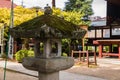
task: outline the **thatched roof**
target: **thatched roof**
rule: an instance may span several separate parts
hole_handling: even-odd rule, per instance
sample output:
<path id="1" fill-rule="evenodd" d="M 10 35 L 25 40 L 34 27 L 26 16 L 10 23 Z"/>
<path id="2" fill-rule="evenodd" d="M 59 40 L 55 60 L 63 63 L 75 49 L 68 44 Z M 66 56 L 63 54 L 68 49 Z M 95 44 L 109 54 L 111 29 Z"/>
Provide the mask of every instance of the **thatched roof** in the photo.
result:
<path id="1" fill-rule="evenodd" d="M 42 38 L 79 38 L 77 39 L 84 37 L 84 36 L 86 32 L 86 31 L 82 29 L 76 25 L 69 22 L 61 18 L 54 15 L 42 15 L 23 23 L 13 28 L 9 29 L 10 33 L 13 37 L 20 38 L 33 38 L 37 37 Z"/>

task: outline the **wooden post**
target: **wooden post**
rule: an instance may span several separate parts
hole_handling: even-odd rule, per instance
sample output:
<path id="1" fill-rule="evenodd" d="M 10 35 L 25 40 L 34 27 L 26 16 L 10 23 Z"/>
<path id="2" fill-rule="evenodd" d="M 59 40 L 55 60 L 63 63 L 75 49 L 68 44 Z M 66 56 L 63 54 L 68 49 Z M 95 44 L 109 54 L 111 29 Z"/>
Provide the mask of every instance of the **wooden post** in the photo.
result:
<path id="1" fill-rule="evenodd" d="M 82 49 L 84 52 L 84 41 L 85 39 L 83 37 L 82 42 Z"/>
<path id="2" fill-rule="evenodd" d="M 109 47 L 109 51 L 111 54 L 112 50 L 112 44 L 110 44 Z"/>
<path id="3" fill-rule="evenodd" d="M 102 45 L 100 43 L 99 48 L 99 58 L 102 58 Z"/>
<path id="4" fill-rule="evenodd" d="M 17 45 L 17 41 L 14 41 L 14 53 L 18 52 L 17 51 L 18 46 Z"/>
<path id="5" fill-rule="evenodd" d="M 119 51 L 119 60 L 120 58 L 120 43 L 118 47 Z"/>
<path id="6" fill-rule="evenodd" d="M 87 58 L 87 64 L 89 68 L 89 52 L 87 50 L 86 54 Z"/>
<path id="7" fill-rule="evenodd" d="M 103 40 L 103 29 L 102 27 L 101 32 L 102 33 L 101 37 Z"/>
<path id="8" fill-rule="evenodd" d="M 95 65 L 97 65 L 96 56 L 96 52 L 94 52 L 94 59 Z"/>
<path id="9" fill-rule="evenodd" d="M 71 56 L 72 58 L 73 56 L 73 51 L 72 49 Z"/>
<path id="10" fill-rule="evenodd" d="M 79 61 L 81 61 L 81 54 L 79 50 Z"/>

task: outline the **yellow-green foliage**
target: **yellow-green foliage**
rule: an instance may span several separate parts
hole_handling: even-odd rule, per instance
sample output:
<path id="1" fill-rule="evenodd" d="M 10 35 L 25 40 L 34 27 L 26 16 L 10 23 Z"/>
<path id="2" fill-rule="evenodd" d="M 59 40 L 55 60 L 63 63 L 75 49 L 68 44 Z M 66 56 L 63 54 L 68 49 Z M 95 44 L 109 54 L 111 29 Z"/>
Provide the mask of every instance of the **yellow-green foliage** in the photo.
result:
<path id="1" fill-rule="evenodd" d="M 16 6 L 18 7 L 14 8 L 13 12 L 14 16 L 13 15 L 14 20 L 13 18 L 14 22 L 14 26 L 18 25 L 24 22 L 36 17 L 36 9 L 34 8 L 32 9 L 28 8 L 24 8 L 20 6 Z M 0 24 L 1 22 L 3 26 L 3 23 L 7 24 L 4 26 L 6 26 L 4 35 L 6 36 L 4 37 L 7 37 L 7 33 L 6 32 L 8 31 L 8 27 L 10 27 L 10 20 L 11 14 L 10 9 L 4 8 L 0 8 Z M 43 13 L 43 11 L 39 11 L 38 14 L 38 15 L 42 15 Z"/>
<path id="2" fill-rule="evenodd" d="M 15 14 L 14 19 L 14 24 L 15 26 L 20 24 L 31 19 L 36 17 L 36 9 L 22 8 L 24 7 L 19 6 L 15 8 L 14 11 L 14 16 Z M 44 12 L 40 11 L 39 10 L 38 15 L 42 15 L 43 13 Z"/>
<path id="3" fill-rule="evenodd" d="M 0 8 L 0 24 L 2 22 L 3 23 L 7 23 L 5 24 L 9 25 L 10 15 L 10 10 L 9 10 L 6 8 Z"/>
<path id="4" fill-rule="evenodd" d="M 85 24 L 85 22 L 81 20 L 84 15 L 83 13 L 74 11 L 70 11 L 66 12 L 67 11 L 62 11 L 61 9 L 57 8 L 53 8 L 53 15 L 56 15 L 60 17 L 63 17 L 64 19 L 77 25 L 81 25 Z"/>
<path id="5" fill-rule="evenodd" d="M 16 6 L 18 7 L 14 8 L 13 12 L 14 16 L 13 15 L 14 19 L 14 26 L 18 25 L 22 23 L 35 17 L 36 17 L 36 9 L 32 8 L 34 9 L 28 8 L 24 8 L 20 6 Z M 10 23 L 10 9 L 4 8 L 0 8 L 0 22 L 8 23 L 7 24 L 8 27 Z M 42 15 L 43 13 L 43 11 L 39 11 L 38 14 L 38 15 Z"/>
<path id="6" fill-rule="evenodd" d="M 34 8 L 24 8 L 20 6 L 16 6 L 18 7 L 14 8 L 14 26 L 18 25 L 24 22 L 34 18 L 36 17 L 36 9 Z M 53 15 L 58 15 L 56 16 L 62 17 L 66 20 L 78 25 L 84 24 L 84 22 L 80 19 L 84 16 L 83 12 L 82 14 L 79 12 L 74 11 L 68 12 L 60 10 L 62 9 L 57 8 L 53 8 Z M 0 22 L 1 22 L 7 23 L 7 26 L 9 26 L 10 20 L 10 9 L 4 8 L 0 8 Z M 42 15 L 43 13 L 43 11 L 39 10 L 38 12 L 38 16 Z"/>
<path id="7" fill-rule="evenodd" d="M 68 57 L 67 53 L 64 53 L 63 51 L 62 56 L 67 57 Z"/>
<path id="8" fill-rule="evenodd" d="M 18 62 L 22 62 L 23 58 L 31 56 L 34 56 L 34 51 L 30 50 L 19 50 L 17 53 L 16 51 L 15 58 Z"/>

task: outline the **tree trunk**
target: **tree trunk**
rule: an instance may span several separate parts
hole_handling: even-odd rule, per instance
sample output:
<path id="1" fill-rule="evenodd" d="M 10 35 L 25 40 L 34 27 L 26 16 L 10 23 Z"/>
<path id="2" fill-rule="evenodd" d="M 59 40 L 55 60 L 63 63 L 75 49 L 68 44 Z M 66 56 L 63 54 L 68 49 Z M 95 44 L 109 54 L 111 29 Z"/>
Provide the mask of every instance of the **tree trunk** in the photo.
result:
<path id="1" fill-rule="evenodd" d="M 52 7 L 56 7 L 55 2 L 55 0 L 52 0 Z"/>

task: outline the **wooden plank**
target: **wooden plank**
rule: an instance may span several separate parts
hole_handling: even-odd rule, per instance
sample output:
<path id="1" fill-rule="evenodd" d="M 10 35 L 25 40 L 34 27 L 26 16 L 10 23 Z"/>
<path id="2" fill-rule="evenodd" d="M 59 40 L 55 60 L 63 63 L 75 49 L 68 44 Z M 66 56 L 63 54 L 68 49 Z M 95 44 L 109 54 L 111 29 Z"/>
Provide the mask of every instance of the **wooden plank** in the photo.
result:
<path id="1" fill-rule="evenodd" d="M 119 56 L 119 54 L 117 53 L 102 53 L 103 56 Z"/>

